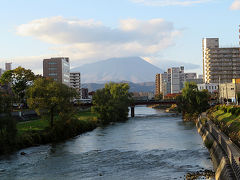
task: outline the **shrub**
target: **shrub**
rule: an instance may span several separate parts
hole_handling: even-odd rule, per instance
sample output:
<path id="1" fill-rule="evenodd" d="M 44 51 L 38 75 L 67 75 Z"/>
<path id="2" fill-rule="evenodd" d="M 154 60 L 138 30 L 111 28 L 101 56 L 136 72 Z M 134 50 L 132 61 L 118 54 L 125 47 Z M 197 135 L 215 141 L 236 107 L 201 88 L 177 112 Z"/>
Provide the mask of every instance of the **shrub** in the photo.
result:
<path id="1" fill-rule="evenodd" d="M 240 115 L 240 108 L 237 108 L 235 112 L 235 115 L 238 115 L 236 116 Z"/>
<path id="2" fill-rule="evenodd" d="M 213 145 L 213 141 L 211 140 L 206 139 L 204 142 L 205 146 L 209 149 L 211 149 L 212 145 Z"/>
<path id="3" fill-rule="evenodd" d="M 230 106 L 229 105 L 226 109 L 227 113 L 231 113 L 231 111 L 232 107 Z"/>

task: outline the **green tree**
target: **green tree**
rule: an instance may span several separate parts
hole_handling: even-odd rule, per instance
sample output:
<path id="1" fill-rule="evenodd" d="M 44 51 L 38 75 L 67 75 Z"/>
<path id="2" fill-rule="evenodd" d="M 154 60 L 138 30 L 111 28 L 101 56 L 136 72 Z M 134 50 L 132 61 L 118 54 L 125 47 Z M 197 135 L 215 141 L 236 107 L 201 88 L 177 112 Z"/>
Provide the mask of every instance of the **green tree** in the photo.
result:
<path id="1" fill-rule="evenodd" d="M 209 100 L 210 95 L 209 95 L 208 91 L 204 90 L 203 91 L 199 91 L 196 84 L 192 82 L 187 82 L 186 81 L 185 86 L 182 91 L 182 95 L 179 95 L 177 98 L 177 104 L 179 112 L 182 112 L 184 116 L 186 112 L 187 113 L 192 115 L 195 113 L 199 114 L 200 113 L 206 111 L 206 110 L 209 106 L 208 102 Z"/>
<path id="2" fill-rule="evenodd" d="M 129 85 L 125 83 L 108 83 L 110 84 L 105 84 L 105 88 L 99 90 L 94 94 L 93 99 L 93 105 L 92 110 L 97 113 L 98 117 L 99 120 L 104 124 L 106 124 L 110 122 L 125 120 L 128 118 L 128 107 L 130 106 L 131 100 L 131 95 L 129 92 Z"/>
<path id="3" fill-rule="evenodd" d="M 163 98 L 163 94 L 161 93 L 156 95 L 155 96 L 155 100 L 162 100 Z"/>
<path id="4" fill-rule="evenodd" d="M 53 79 L 45 78 L 39 78 L 35 80 L 33 85 L 28 89 L 27 94 L 27 102 L 29 107 L 33 109 L 40 115 L 46 115 L 49 117 L 51 129 L 53 127 L 54 115 L 59 115 L 63 116 L 64 113 L 70 113 L 72 110 L 72 102 L 73 98 L 77 95 L 76 90 L 69 87 L 61 83 L 51 80 Z"/>
<path id="5" fill-rule="evenodd" d="M 11 94 L 5 90 L 0 89 L 0 140 L 1 138 L 0 142 L 4 143 L 8 142 L 9 143 L 13 143 L 15 140 L 17 130 L 16 127 L 16 123 L 15 119 L 11 116 L 13 98 Z M 3 142 L 4 141 L 6 142 Z"/>
<path id="6" fill-rule="evenodd" d="M 13 70 L 6 71 L 1 77 L 0 79 L 0 83 L 3 84 L 9 84 L 11 87 L 15 95 L 19 98 L 20 102 L 24 102 L 24 99 L 27 88 L 33 83 L 33 81 L 36 77 L 33 72 L 29 69 L 26 69 L 19 66 L 19 67 Z"/>

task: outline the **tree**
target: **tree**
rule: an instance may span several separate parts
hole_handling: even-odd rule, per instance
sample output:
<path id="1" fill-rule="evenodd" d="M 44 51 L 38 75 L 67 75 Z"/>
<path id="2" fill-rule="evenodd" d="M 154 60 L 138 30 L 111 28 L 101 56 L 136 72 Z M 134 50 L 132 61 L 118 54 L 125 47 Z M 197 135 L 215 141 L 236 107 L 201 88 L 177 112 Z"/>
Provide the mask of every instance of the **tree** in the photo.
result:
<path id="1" fill-rule="evenodd" d="M 155 100 L 162 100 L 163 98 L 163 94 L 161 93 L 156 95 L 155 96 Z"/>
<path id="2" fill-rule="evenodd" d="M 39 78 L 34 81 L 34 82 L 32 86 L 27 90 L 27 103 L 29 107 L 33 109 L 40 115 L 45 115 L 45 114 L 49 117 L 50 121 L 50 124 L 51 128 L 53 127 L 54 115 L 58 115 L 64 113 L 70 113 L 72 109 L 72 102 L 73 98 L 77 95 L 76 90 L 69 87 L 61 83 L 51 80 L 53 79 L 45 78 Z"/>
<path id="3" fill-rule="evenodd" d="M 16 127 L 16 122 L 12 116 L 11 118 L 12 106 L 13 98 L 11 94 L 6 90 L 2 89 L 0 89 L 0 134 L 1 140 L 6 139 L 4 140 L 10 142 L 8 143 L 14 142 L 17 130 Z"/>
<path id="4" fill-rule="evenodd" d="M 96 91 L 96 92 L 93 97 L 93 105 L 92 110 L 97 113 L 98 117 L 99 120 L 104 124 L 111 122 L 125 120 L 128 118 L 128 107 L 130 106 L 131 100 L 131 96 L 129 92 L 129 85 L 125 83 L 118 83 L 120 84 L 114 83 L 108 83 L 110 84 L 105 84 L 105 88 Z"/>
<path id="5" fill-rule="evenodd" d="M 18 68 L 4 72 L 0 79 L 0 83 L 3 84 L 10 84 L 11 87 L 15 95 L 19 98 L 20 102 L 24 102 L 24 99 L 27 88 L 32 84 L 34 79 L 36 79 L 36 77 L 33 72 L 29 69 L 26 69 L 19 66 Z"/>
<path id="6" fill-rule="evenodd" d="M 199 91 L 196 84 L 192 82 L 187 82 L 186 81 L 185 86 L 182 91 L 182 95 L 179 95 L 177 98 L 177 104 L 179 112 L 182 112 L 184 116 L 186 112 L 187 113 L 192 115 L 195 113 L 199 114 L 200 113 L 206 111 L 206 110 L 209 106 L 208 102 L 209 100 L 210 95 L 209 95 L 208 91 L 204 90 L 203 91 Z"/>

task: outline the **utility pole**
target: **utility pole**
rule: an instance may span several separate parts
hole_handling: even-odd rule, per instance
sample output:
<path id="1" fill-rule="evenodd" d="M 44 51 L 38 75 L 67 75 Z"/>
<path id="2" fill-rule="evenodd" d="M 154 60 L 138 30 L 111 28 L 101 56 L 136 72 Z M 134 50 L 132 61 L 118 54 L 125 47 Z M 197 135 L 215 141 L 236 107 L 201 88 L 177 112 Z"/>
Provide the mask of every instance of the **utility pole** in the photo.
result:
<path id="1" fill-rule="evenodd" d="M 227 102 L 228 105 L 228 94 L 227 83 L 225 83 L 226 89 Z"/>
<path id="2" fill-rule="evenodd" d="M 236 86 L 237 81 L 235 77 L 235 102 L 236 100 L 235 104 L 238 105 L 237 94 L 237 84 Z"/>
<path id="3" fill-rule="evenodd" d="M 222 99 L 220 92 L 220 76 L 219 74 L 219 78 L 218 89 L 218 97 L 219 101 L 223 104 Z M 221 96 L 221 101 L 220 99 Z"/>

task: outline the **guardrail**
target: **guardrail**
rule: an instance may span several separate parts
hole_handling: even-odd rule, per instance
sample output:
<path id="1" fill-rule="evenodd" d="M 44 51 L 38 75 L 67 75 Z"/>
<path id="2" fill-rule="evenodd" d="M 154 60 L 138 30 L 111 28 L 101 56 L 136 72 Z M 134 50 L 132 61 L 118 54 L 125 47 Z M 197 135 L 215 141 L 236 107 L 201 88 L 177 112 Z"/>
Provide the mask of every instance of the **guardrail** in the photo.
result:
<path id="1" fill-rule="evenodd" d="M 206 127 L 210 133 L 211 133 L 222 148 L 226 154 L 229 160 L 233 170 L 236 178 L 239 179 L 240 179 L 240 151 L 239 147 L 234 144 L 230 139 L 229 137 L 224 134 L 224 133 L 220 131 L 212 121 L 208 120 L 206 123 Z"/>

